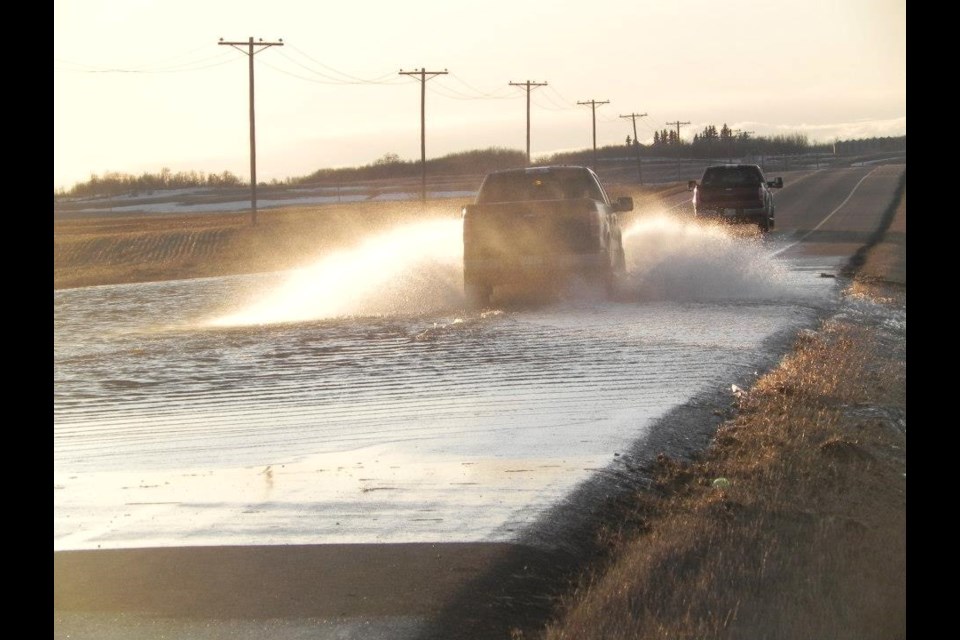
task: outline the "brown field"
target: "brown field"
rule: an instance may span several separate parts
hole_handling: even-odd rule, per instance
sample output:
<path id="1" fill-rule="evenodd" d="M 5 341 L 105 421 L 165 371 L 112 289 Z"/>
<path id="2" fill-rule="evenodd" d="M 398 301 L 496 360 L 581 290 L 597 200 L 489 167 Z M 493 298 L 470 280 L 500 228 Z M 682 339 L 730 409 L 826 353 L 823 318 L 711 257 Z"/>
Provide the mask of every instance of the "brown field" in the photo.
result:
<path id="1" fill-rule="evenodd" d="M 425 210 L 408 204 L 373 203 L 369 204 L 292 208 L 259 212 L 258 225 L 252 226 L 250 213 L 216 213 L 177 215 L 158 214 L 54 220 L 54 289 L 94 285 L 191 278 L 271 271 L 293 268 L 310 257 L 387 225 L 426 215 L 456 215 L 460 209 L 452 203 L 447 212 L 436 205 Z"/>
<path id="2" fill-rule="evenodd" d="M 378 202 L 291 207 L 258 211 L 258 225 L 252 226 L 250 212 L 233 213 L 112 215 L 86 218 L 62 217 L 54 220 L 54 289 L 95 285 L 191 278 L 271 271 L 293 268 L 323 252 L 364 237 L 377 230 L 407 221 L 432 217 L 459 217 L 461 206 L 470 199 L 431 200 L 423 206 L 416 202 Z M 611 193 L 633 195 L 636 200 L 636 213 L 656 206 L 662 197 L 685 190 L 685 184 L 645 188 L 634 186 L 620 188 L 612 184 Z"/>
<path id="3" fill-rule="evenodd" d="M 904 338 L 890 335 L 882 326 L 837 317 L 798 337 L 794 350 L 721 416 L 713 445 L 696 460 L 682 461 L 661 457 L 653 489 L 638 494 L 597 534 L 598 558 L 560 598 L 548 627 L 519 611 L 512 611 L 512 638 L 578 639 L 657 638 L 897 639 L 906 637 L 906 360 Z M 427 205 L 387 203 L 294 208 L 262 212 L 255 228 L 247 213 L 54 220 L 54 288 L 221 275 L 289 268 L 321 252 L 386 225 L 424 216 L 457 215 L 461 201 L 451 200 Z M 871 249 L 846 293 L 906 310 L 905 191 L 885 241 Z M 639 213 L 686 186 L 672 185 L 667 191 L 611 189 L 612 193 L 634 195 Z"/>

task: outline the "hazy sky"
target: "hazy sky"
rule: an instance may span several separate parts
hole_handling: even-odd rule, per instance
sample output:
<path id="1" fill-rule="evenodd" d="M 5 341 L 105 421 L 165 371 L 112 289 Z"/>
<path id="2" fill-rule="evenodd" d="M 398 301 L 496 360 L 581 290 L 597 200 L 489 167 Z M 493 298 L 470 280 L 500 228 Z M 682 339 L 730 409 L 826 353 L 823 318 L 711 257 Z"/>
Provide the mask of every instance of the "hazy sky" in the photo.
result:
<path id="1" fill-rule="evenodd" d="M 597 146 L 623 143 L 633 127 L 628 113 L 649 114 L 636 122 L 642 143 L 673 121 L 691 122 L 680 129 L 685 140 L 711 123 L 764 135 L 803 133 L 812 141 L 906 134 L 906 0 L 604 0 L 578 1 L 486 0 L 474 3 L 434 0 L 190 0 L 54 0 L 54 188 L 66 187 L 107 172 L 228 171 L 249 179 L 249 88 L 248 55 L 218 40 L 284 42 L 255 54 L 257 176 L 260 181 L 305 176 L 320 168 L 369 164 L 389 152 L 411 161 L 420 159 L 420 81 L 399 71 L 449 71 L 426 82 L 426 157 L 493 146 L 526 149 L 526 91 L 509 82 L 547 82 L 531 92 L 531 154 L 592 146 L 591 108 L 577 102 L 610 101 L 596 107 Z"/>

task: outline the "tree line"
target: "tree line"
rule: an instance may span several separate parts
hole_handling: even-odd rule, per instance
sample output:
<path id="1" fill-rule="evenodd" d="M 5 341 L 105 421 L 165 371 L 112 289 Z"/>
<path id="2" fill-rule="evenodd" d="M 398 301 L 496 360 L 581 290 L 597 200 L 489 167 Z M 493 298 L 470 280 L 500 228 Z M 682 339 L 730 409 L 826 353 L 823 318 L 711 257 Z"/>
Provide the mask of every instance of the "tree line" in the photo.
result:
<path id="1" fill-rule="evenodd" d="M 168 168 L 162 168 L 160 173 L 152 174 L 147 172 L 137 175 L 114 172 L 108 172 L 100 176 L 93 174 L 89 181 L 78 183 L 68 190 L 62 188 L 55 192 L 55 196 L 85 197 L 148 194 L 155 190 L 208 187 L 225 187 L 240 186 L 247 184 L 237 176 L 228 171 L 207 174 L 203 172 L 191 171 L 174 173 Z"/>
<path id="2" fill-rule="evenodd" d="M 853 140 L 837 140 L 832 143 L 810 143 L 805 134 L 784 134 L 765 137 L 752 137 L 753 132 L 731 129 L 725 122 L 719 130 L 715 125 L 708 125 L 694 135 L 691 142 L 680 139 L 676 130 L 663 129 L 655 133 L 653 143 L 648 149 L 656 154 L 668 148 L 686 147 L 689 157 L 701 158 L 716 155 L 773 155 L 798 154 L 820 152 L 841 156 L 874 151 L 906 151 L 906 136 L 892 137 L 877 137 Z"/>
<path id="3" fill-rule="evenodd" d="M 323 184 L 337 184 L 365 180 L 418 177 L 423 173 L 420 160 L 402 160 L 396 153 L 387 153 L 373 163 L 358 167 L 330 169 L 320 169 L 306 176 L 288 180 L 289 184 L 304 186 Z M 426 161 L 426 170 L 431 176 L 446 175 L 480 175 L 495 170 L 526 166 L 526 154 L 522 151 L 497 147 L 459 152 Z"/>
<path id="4" fill-rule="evenodd" d="M 656 130 L 652 144 L 637 143 L 628 136 L 625 144 L 599 147 L 595 155 L 598 160 L 618 160 L 634 157 L 660 157 L 693 158 L 765 156 L 818 153 L 842 156 L 868 153 L 906 150 L 906 136 L 861 139 L 812 144 L 804 134 L 775 135 L 770 137 L 753 136 L 751 132 L 735 131 L 725 124 L 719 129 L 710 124 L 695 134 L 691 142 L 678 137 L 675 129 Z M 135 175 L 113 172 L 91 176 L 89 181 L 76 184 L 72 188 L 55 190 L 55 197 L 89 197 L 148 194 L 154 190 L 205 187 L 224 188 L 250 186 L 247 182 L 228 171 L 207 174 L 201 171 L 174 172 L 164 167 L 159 173 Z M 422 169 L 420 160 L 404 160 L 394 153 L 387 153 L 372 163 L 357 167 L 318 170 L 306 176 L 260 183 L 264 186 L 292 186 L 335 185 L 368 180 L 421 177 Z M 523 151 L 497 147 L 455 153 L 426 161 L 426 169 L 430 176 L 481 175 L 494 170 L 526 166 L 526 156 Z M 592 164 L 594 157 L 592 148 L 577 151 L 543 155 L 534 159 L 534 164 Z"/>

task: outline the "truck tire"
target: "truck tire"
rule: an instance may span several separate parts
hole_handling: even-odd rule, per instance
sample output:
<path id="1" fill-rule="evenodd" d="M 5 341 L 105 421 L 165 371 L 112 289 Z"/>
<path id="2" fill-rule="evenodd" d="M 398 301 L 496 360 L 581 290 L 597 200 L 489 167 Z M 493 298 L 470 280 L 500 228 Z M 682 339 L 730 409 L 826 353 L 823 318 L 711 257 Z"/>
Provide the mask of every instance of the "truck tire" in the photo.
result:
<path id="1" fill-rule="evenodd" d="M 469 280 L 465 280 L 464 285 L 464 292 L 468 304 L 474 307 L 482 307 L 488 305 L 492 296 L 493 287 L 487 283 Z"/>
<path id="2" fill-rule="evenodd" d="M 771 231 L 773 225 L 772 221 L 770 217 L 765 215 L 759 224 L 760 233 L 765 234 Z"/>
<path id="3" fill-rule="evenodd" d="M 598 274 L 599 284 L 607 298 L 612 298 L 615 292 L 616 276 L 621 258 L 622 252 L 615 249 L 612 257 L 609 251 L 603 251 L 604 260 L 602 260 L 603 268 L 602 266 Z"/>
<path id="4" fill-rule="evenodd" d="M 625 251 L 622 244 L 622 238 L 617 247 L 616 252 L 616 261 L 614 269 L 617 273 L 621 273 L 622 274 L 626 272 L 626 264 Z"/>
<path id="5" fill-rule="evenodd" d="M 605 275 L 603 284 L 604 288 L 604 292 L 608 300 L 609 299 L 614 299 L 616 292 L 616 276 L 614 272 L 610 271 Z"/>

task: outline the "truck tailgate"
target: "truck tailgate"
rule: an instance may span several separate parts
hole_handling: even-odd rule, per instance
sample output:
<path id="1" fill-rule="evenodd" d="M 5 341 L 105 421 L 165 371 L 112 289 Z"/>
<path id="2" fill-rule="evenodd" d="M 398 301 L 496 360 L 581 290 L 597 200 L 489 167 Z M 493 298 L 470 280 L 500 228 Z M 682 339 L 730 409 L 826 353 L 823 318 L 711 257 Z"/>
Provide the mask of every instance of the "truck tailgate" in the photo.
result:
<path id="1" fill-rule="evenodd" d="M 757 186 L 733 187 L 707 187 L 699 186 L 698 191 L 698 205 L 702 207 L 733 208 L 761 207 L 764 203 Z"/>
<path id="2" fill-rule="evenodd" d="M 601 215 L 594 200 L 584 198 L 573 200 L 534 201 L 473 205 L 468 205 L 464 218 L 464 249 L 466 258 L 501 258 L 542 255 L 595 252 L 600 245 L 597 239 L 601 230 Z"/>

